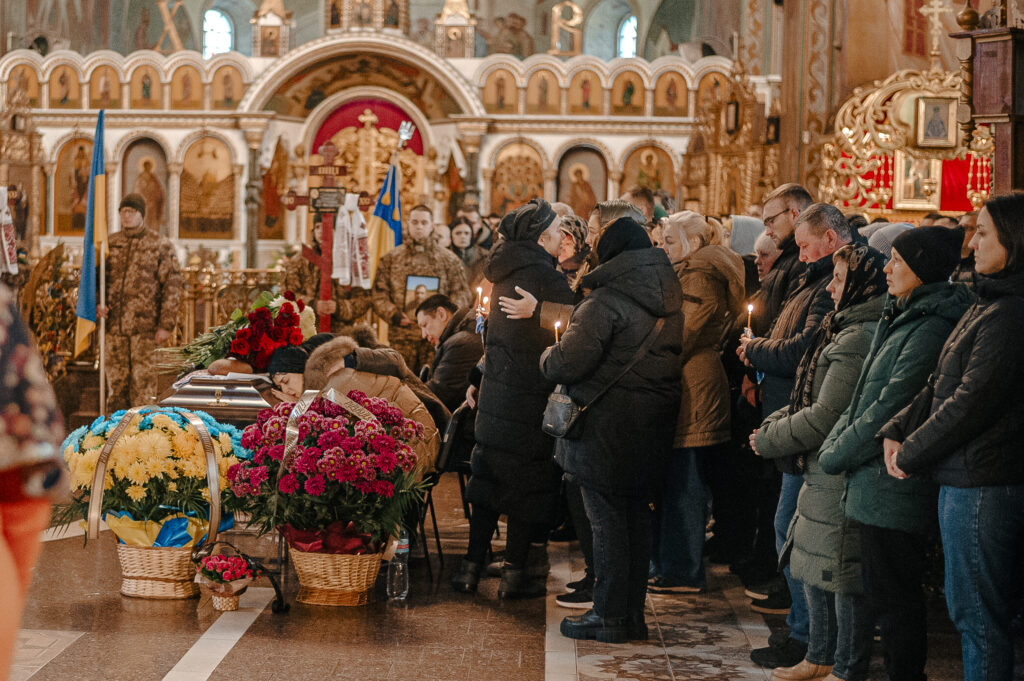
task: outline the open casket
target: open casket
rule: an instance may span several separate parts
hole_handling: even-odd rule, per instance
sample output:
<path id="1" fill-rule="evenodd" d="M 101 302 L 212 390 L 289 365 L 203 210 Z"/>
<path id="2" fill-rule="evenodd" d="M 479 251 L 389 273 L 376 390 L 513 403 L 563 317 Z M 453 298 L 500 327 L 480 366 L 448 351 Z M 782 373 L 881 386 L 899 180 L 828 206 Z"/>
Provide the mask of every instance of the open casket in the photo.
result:
<path id="1" fill-rule="evenodd" d="M 212 375 L 205 371 L 195 371 L 176 381 L 157 401 L 158 406 L 173 407 L 204 411 L 219 421 L 229 423 L 240 428 L 255 422 L 259 411 L 280 402 L 271 392 L 272 384 L 265 375 L 245 374 Z"/>

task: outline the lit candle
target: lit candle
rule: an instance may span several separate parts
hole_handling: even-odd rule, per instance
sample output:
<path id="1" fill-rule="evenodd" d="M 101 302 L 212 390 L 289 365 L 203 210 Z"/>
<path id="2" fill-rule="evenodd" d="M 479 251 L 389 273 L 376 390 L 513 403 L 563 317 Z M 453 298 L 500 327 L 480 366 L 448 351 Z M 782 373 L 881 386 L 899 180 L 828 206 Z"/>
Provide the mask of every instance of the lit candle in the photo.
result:
<path id="1" fill-rule="evenodd" d="M 561 324 L 561 321 L 556 321 L 554 322 L 554 326 L 555 342 L 558 343 L 559 341 L 559 332 Z"/>
<path id="2" fill-rule="evenodd" d="M 747 305 L 748 318 L 747 319 L 747 329 L 751 328 L 751 317 L 754 307 L 752 303 Z"/>
<path id="3" fill-rule="evenodd" d="M 485 306 L 486 308 L 489 304 L 489 297 L 485 296 L 484 296 L 482 300 L 484 308 Z"/>
<path id="4" fill-rule="evenodd" d="M 482 287 L 478 287 L 476 288 L 477 296 L 477 302 L 476 306 L 477 308 L 481 307 L 481 305 Z"/>

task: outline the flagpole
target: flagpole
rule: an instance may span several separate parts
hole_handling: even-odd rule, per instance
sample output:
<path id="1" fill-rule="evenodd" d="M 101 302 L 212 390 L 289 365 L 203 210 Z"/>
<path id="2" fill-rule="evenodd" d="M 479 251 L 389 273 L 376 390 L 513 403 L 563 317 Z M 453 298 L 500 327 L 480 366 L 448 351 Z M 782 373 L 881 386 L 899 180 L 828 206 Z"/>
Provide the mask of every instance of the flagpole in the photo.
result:
<path id="1" fill-rule="evenodd" d="M 99 412 L 102 417 L 106 414 L 105 358 L 105 337 L 106 313 L 99 320 L 98 350 L 99 358 Z M 99 296 L 102 309 L 107 310 L 105 281 L 106 265 L 106 240 L 104 239 L 100 244 Z"/>

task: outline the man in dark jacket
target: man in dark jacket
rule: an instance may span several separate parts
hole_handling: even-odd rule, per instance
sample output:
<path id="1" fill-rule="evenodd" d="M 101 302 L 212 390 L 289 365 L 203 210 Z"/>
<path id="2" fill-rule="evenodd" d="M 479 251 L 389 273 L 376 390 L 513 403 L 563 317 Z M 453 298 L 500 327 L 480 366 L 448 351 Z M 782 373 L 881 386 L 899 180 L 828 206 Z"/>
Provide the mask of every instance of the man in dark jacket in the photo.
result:
<path id="1" fill-rule="evenodd" d="M 819 203 L 806 208 L 796 219 L 793 237 L 799 249 L 799 258 L 807 267 L 796 290 L 788 297 L 767 338 L 742 338 L 737 354 L 763 375 L 762 390 L 765 413 L 771 413 L 788 405 L 797 366 L 824 317 L 834 306 L 826 287 L 832 277 L 832 253 L 853 240 L 850 227 L 840 210 L 831 205 Z M 784 570 L 792 602 L 787 620 L 790 630 L 790 639 L 777 645 L 753 651 L 751 657 L 754 662 L 765 667 L 790 667 L 800 662 L 806 653 L 808 633 L 808 615 L 802 584 L 790 578 L 788 567 Z M 790 458 L 778 461 L 784 477 L 775 519 L 776 547 L 781 552 L 803 480 Z M 777 612 L 785 608 L 785 595 L 776 593 L 767 599 L 755 600 L 751 608 L 761 612 Z"/>
<path id="2" fill-rule="evenodd" d="M 779 280 L 773 290 L 771 299 L 765 302 L 766 310 L 773 311 L 769 323 L 774 322 L 774 316 L 782 307 L 787 297 L 794 292 L 799 285 L 805 266 L 799 256 L 799 250 L 794 240 L 794 231 L 797 217 L 813 203 L 811 196 L 807 190 L 798 184 L 790 183 L 778 187 L 766 197 L 764 205 L 764 215 L 765 233 L 774 240 L 781 252 L 772 268 Z"/>
<path id="3" fill-rule="evenodd" d="M 547 349 L 540 362 L 546 380 L 564 384 L 576 404 L 589 404 L 578 439 L 563 438 L 557 443 L 556 458 L 567 476 L 582 487 L 584 503 L 593 528 L 596 581 L 592 611 L 562 621 L 561 633 L 569 638 L 617 642 L 647 638 L 644 610 L 651 545 L 650 486 L 656 465 L 671 449 L 681 394 L 682 356 L 682 292 L 665 252 L 653 248 L 642 225 L 626 217 L 609 225 L 595 249 L 600 265 L 584 277 L 581 284 L 592 292 L 576 306 L 561 342 Z M 665 320 L 647 348 L 642 347 L 660 320 Z M 645 350 L 626 374 L 619 376 L 641 350 Z"/>
<path id="4" fill-rule="evenodd" d="M 483 354 L 483 344 L 480 336 L 476 331 L 476 315 L 471 308 L 459 308 L 446 296 L 437 293 L 422 302 L 416 310 L 416 320 L 424 338 L 435 346 L 435 353 L 426 384 L 444 403 L 453 413 L 462 402 L 470 382 L 470 374 Z"/>

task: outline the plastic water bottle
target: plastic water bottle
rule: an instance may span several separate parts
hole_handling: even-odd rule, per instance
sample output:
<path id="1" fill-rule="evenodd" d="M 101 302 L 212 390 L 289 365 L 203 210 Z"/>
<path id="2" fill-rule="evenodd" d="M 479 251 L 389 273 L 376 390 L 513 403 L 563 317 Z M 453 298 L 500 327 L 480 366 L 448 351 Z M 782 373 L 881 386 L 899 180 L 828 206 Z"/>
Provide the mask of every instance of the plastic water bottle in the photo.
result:
<path id="1" fill-rule="evenodd" d="M 409 587 L 408 562 L 409 552 L 409 537 L 407 531 L 403 528 L 398 538 L 398 544 L 394 555 L 389 563 L 387 578 L 387 595 L 390 600 L 404 601 L 408 595 Z"/>

